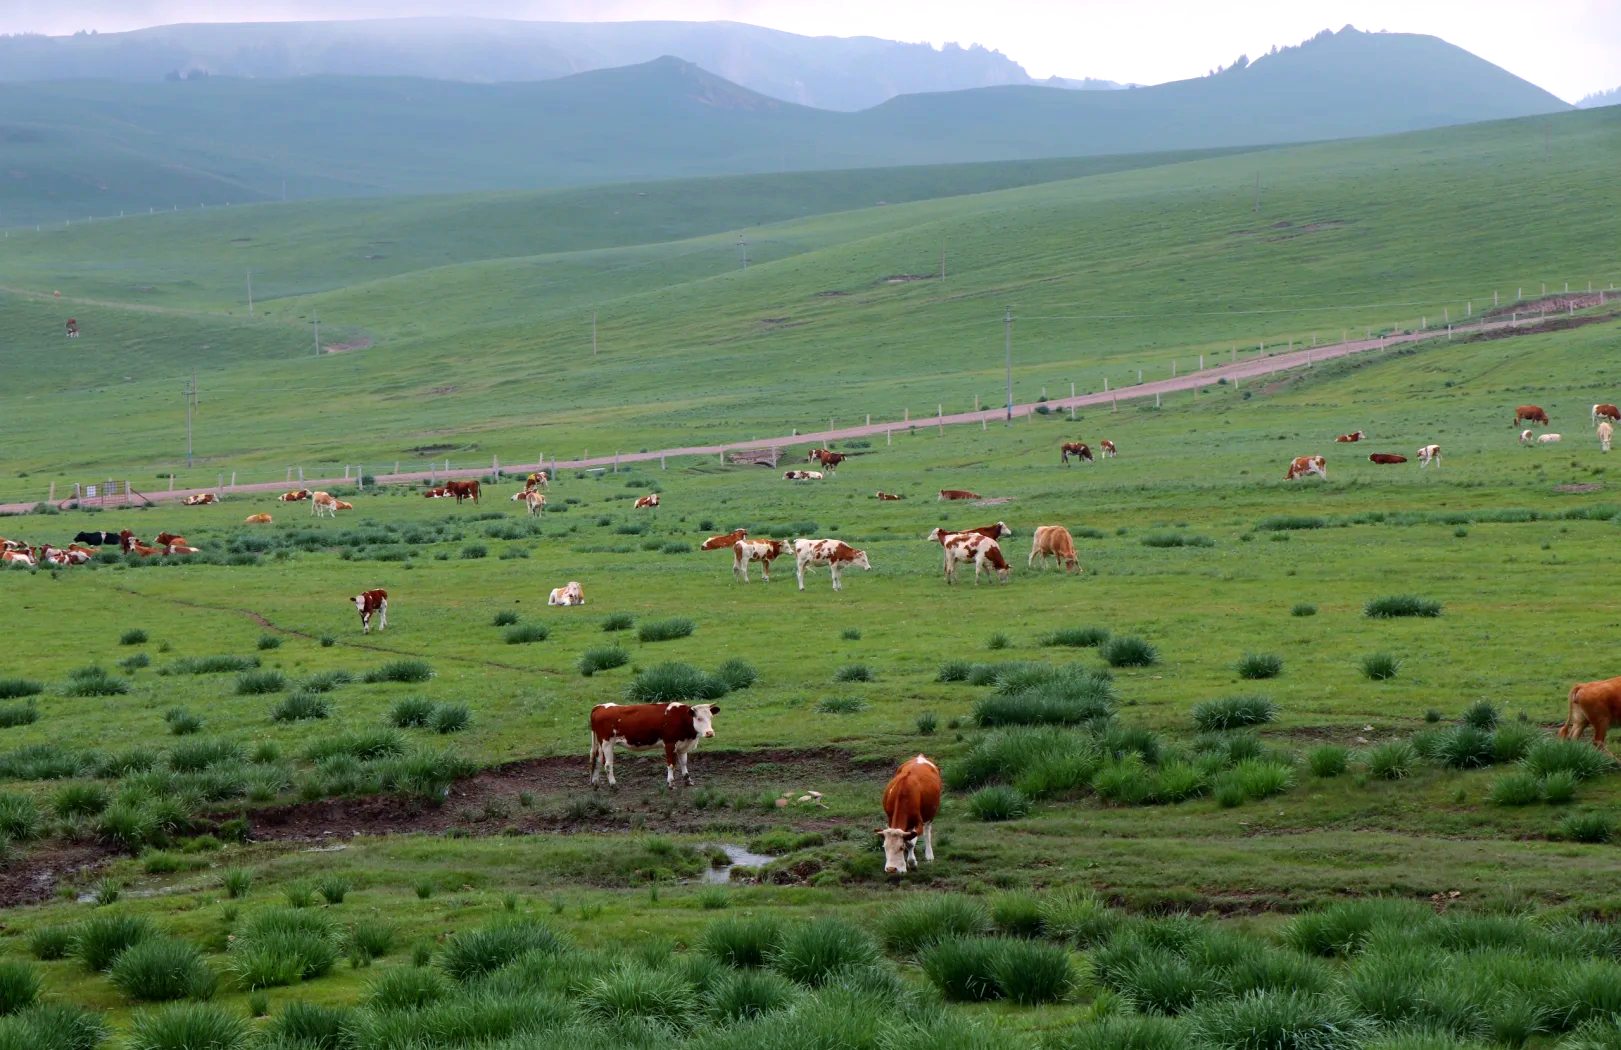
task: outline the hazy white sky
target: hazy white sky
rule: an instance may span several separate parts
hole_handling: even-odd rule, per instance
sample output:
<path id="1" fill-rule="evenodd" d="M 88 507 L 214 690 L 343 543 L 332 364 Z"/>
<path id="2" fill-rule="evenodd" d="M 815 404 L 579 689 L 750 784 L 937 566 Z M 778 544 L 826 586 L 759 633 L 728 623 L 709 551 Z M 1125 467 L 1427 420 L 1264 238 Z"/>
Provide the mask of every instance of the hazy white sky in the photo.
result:
<path id="1" fill-rule="evenodd" d="M 0 0 L 0 32 L 68 33 L 79 29 L 122 30 L 173 22 L 319 19 L 437 14 L 568 20 L 734 20 L 812 35 L 870 35 L 910 41 L 977 43 L 1002 51 L 1040 78 L 1052 74 L 1152 83 L 1195 76 L 1244 52 L 1254 56 L 1273 44 L 1294 44 L 1322 29 L 1345 26 L 1438 35 L 1572 101 L 1587 93 L 1621 86 L 1621 0 L 1570 0 L 1547 10 L 1518 0 L 1162 0 L 1150 4 L 1139 0 L 871 0 Z"/>

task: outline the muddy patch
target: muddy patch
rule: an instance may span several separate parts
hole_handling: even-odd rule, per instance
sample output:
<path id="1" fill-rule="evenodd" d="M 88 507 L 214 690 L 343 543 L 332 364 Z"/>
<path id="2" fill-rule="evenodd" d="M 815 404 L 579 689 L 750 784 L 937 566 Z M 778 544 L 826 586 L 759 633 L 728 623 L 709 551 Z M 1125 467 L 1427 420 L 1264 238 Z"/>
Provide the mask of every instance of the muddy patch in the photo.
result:
<path id="1" fill-rule="evenodd" d="M 43 901 L 53 896 L 59 883 L 77 876 L 82 880 L 116 855 L 116 851 L 98 844 L 45 843 L 29 851 L 26 856 L 0 869 L 0 907 L 8 908 Z"/>
<path id="2" fill-rule="evenodd" d="M 1590 309 L 1609 305 L 1615 302 L 1618 294 L 1614 289 L 1588 292 L 1568 293 L 1556 293 L 1529 300 L 1523 300 L 1484 311 L 1483 316 L 1494 319 L 1511 317 L 1517 315 L 1522 318 L 1557 313 L 1569 313 L 1573 308 L 1579 310 Z"/>
<path id="3" fill-rule="evenodd" d="M 1521 325 L 1512 325 L 1474 334 L 1469 337 L 1470 341 L 1486 341 L 1562 331 L 1615 320 L 1618 315 L 1613 313 L 1602 315 L 1564 316 L 1553 316 L 1541 321 L 1536 315 L 1520 315 Z"/>
<path id="4" fill-rule="evenodd" d="M 322 352 L 332 354 L 367 348 L 373 345 L 373 340 L 369 337 L 363 337 L 344 343 L 326 344 L 322 345 Z"/>
<path id="5" fill-rule="evenodd" d="M 1551 490 L 1556 493 L 1569 493 L 1584 494 L 1597 492 L 1602 490 L 1604 486 L 1599 483 L 1573 483 L 1554 486 Z"/>

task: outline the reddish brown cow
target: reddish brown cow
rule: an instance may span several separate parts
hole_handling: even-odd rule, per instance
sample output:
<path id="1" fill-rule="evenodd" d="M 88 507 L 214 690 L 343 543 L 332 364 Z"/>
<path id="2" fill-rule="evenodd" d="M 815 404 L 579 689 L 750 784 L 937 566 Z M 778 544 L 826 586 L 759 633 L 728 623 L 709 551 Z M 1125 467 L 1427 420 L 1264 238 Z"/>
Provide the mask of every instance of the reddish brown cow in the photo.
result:
<path id="1" fill-rule="evenodd" d="M 1614 405 L 1602 404 L 1595 404 L 1592 408 L 1591 422 L 1595 425 L 1602 419 L 1608 419 L 1615 422 L 1621 422 L 1621 409 Z"/>
<path id="2" fill-rule="evenodd" d="M 1116 447 L 1111 440 L 1105 439 L 1100 441 L 1100 451 L 1103 457 L 1107 458 L 1116 456 L 1117 452 Z"/>
<path id="3" fill-rule="evenodd" d="M 448 495 L 454 496 L 458 505 L 462 503 L 464 499 L 471 498 L 475 504 L 479 504 L 481 492 L 480 483 L 477 479 L 463 481 L 447 481 L 445 488 Z"/>
<path id="4" fill-rule="evenodd" d="M 883 501 L 892 501 L 904 499 L 902 495 L 886 493 L 880 490 L 876 494 L 876 499 Z"/>
<path id="5" fill-rule="evenodd" d="M 609 703 L 594 707 L 590 713 L 591 741 L 591 784 L 597 785 L 600 771 L 606 771 L 608 785 L 615 786 L 613 747 L 618 744 L 636 751 L 663 746 L 667 764 L 667 788 L 674 790 L 677 763 L 684 783 L 690 786 L 693 782 L 687 767 L 687 756 L 701 740 L 714 737 L 713 718 L 720 706 L 712 703 L 692 705 L 672 702 L 667 704 L 620 705 Z"/>
<path id="6" fill-rule="evenodd" d="M 1083 462 L 1095 462 L 1093 455 L 1089 447 L 1083 442 L 1066 442 L 1061 445 L 1061 460 L 1064 465 L 1068 465 L 1070 456 L 1075 456 Z"/>
<path id="7" fill-rule="evenodd" d="M 946 535 L 969 533 L 975 533 L 993 540 L 1012 537 L 1014 533 L 1005 522 L 999 521 L 993 525 L 964 529 L 947 530 L 939 528 L 932 530 L 928 537 L 932 542 L 942 542 Z"/>
<path id="8" fill-rule="evenodd" d="M 1352 433 L 1339 436 L 1335 439 L 1336 443 L 1353 443 L 1361 441 L 1366 435 L 1360 430 Z"/>
<path id="9" fill-rule="evenodd" d="M 379 618 L 379 632 L 385 630 L 387 625 L 388 593 L 383 589 L 372 589 L 355 596 L 351 600 L 359 613 L 363 627 L 363 634 L 369 633 L 371 618 L 375 613 Z"/>
<path id="10" fill-rule="evenodd" d="M 942 782 L 938 766 L 920 753 L 899 768 L 886 787 L 882 799 L 887 825 L 876 832 L 882 839 L 885 855 L 886 874 L 901 874 L 918 866 L 915 845 L 919 837 L 923 838 L 925 860 L 933 863 L 932 840 L 932 823 L 940 809 Z"/>
<path id="11" fill-rule="evenodd" d="M 1589 724 L 1593 730 L 1595 747 L 1607 753 L 1606 737 L 1610 725 L 1621 717 L 1621 677 L 1607 680 L 1577 684 L 1569 692 L 1569 716 L 1557 734 L 1561 739 L 1580 740 Z"/>
<path id="12" fill-rule="evenodd" d="M 655 508 L 660 505 L 660 498 L 658 493 L 653 493 L 648 495 L 640 497 L 635 501 L 633 509 L 640 509 Z"/>
<path id="13" fill-rule="evenodd" d="M 1401 455 L 1391 454 L 1373 453 L 1368 456 L 1368 459 L 1375 464 L 1398 464 L 1407 462 L 1407 458 Z"/>
<path id="14" fill-rule="evenodd" d="M 278 501 L 291 502 L 304 501 L 310 497 L 310 491 L 306 489 L 287 492 L 278 497 Z"/>
<path id="15" fill-rule="evenodd" d="M 1550 424 L 1549 418 L 1541 407 L 1534 405 L 1522 405 L 1515 408 L 1515 416 L 1511 426 L 1517 426 L 1522 420 L 1528 422 L 1539 423 L 1545 426 Z"/>
<path id="16" fill-rule="evenodd" d="M 730 548 L 740 540 L 747 538 L 748 534 L 746 529 L 738 528 L 727 534 L 714 536 L 704 541 L 700 549 L 705 551 Z"/>
<path id="17" fill-rule="evenodd" d="M 939 501 L 965 500 L 977 500 L 982 497 L 977 493 L 965 490 L 958 490 L 949 489 L 945 490 L 939 490 Z"/>
<path id="18" fill-rule="evenodd" d="M 838 453 L 823 449 L 812 449 L 807 456 L 807 462 L 814 460 L 819 462 L 825 471 L 836 472 L 837 466 L 849 457 L 844 454 Z"/>
<path id="19" fill-rule="evenodd" d="M 167 532 L 161 532 L 155 537 L 154 544 L 161 546 L 165 546 L 177 543 L 184 545 L 186 542 L 184 537 L 180 535 Z"/>
<path id="20" fill-rule="evenodd" d="M 1074 547 L 1073 538 L 1066 528 L 1058 525 L 1036 526 L 1033 536 L 1033 543 L 1026 567 L 1033 565 L 1034 560 L 1038 555 L 1042 558 L 1044 570 L 1049 555 L 1067 571 L 1079 572 L 1078 557 Z"/>

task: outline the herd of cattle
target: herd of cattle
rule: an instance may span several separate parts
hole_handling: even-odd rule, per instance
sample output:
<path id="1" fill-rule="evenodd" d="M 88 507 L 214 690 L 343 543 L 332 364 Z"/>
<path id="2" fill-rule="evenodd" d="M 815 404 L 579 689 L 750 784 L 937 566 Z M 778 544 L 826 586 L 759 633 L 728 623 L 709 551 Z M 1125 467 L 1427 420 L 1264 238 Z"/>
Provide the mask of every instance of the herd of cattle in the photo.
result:
<path id="1" fill-rule="evenodd" d="M 100 531 L 78 533 L 67 547 L 59 548 L 49 544 L 31 546 L 20 541 L 0 538 L 0 564 L 33 567 L 43 566 L 64 567 L 90 563 L 104 545 L 116 544 L 123 553 L 144 557 L 197 554 L 201 549 L 190 545 L 183 536 L 167 532 L 159 533 L 150 546 L 135 537 L 131 530 L 125 529 L 118 533 Z"/>

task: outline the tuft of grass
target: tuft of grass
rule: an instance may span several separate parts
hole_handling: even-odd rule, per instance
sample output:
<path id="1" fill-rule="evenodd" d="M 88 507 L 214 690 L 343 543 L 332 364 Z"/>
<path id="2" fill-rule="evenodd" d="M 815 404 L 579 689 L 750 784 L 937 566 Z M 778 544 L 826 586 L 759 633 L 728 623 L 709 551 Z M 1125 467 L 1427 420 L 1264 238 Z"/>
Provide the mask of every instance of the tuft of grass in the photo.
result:
<path id="1" fill-rule="evenodd" d="M 1040 646 L 1049 647 L 1096 648 L 1109 640 L 1110 633 L 1105 627 L 1075 627 L 1059 628 L 1042 636 L 1037 640 Z"/>
<path id="2" fill-rule="evenodd" d="M 225 868 L 221 878 L 221 885 L 229 899 L 239 899 L 247 896 L 255 877 L 255 872 L 253 868 L 235 866 Z"/>
<path id="3" fill-rule="evenodd" d="M 911 956 L 930 946 L 950 938 L 983 936 L 991 930 L 992 918 L 983 905 L 973 898 L 956 895 L 919 894 L 883 913 L 878 920 L 879 939 L 886 950 Z"/>
<path id="4" fill-rule="evenodd" d="M 401 659 L 388 662 L 364 674 L 363 681 L 367 683 L 419 683 L 429 681 L 434 673 L 430 665 L 425 661 L 418 659 Z"/>
<path id="5" fill-rule="evenodd" d="M 353 1023 L 350 1009 L 294 998 L 265 1026 L 263 1047 L 278 1050 L 344 1050 L 351 1045 Z"/>
<path id="6" fill-rule="evenodd" d="M 137 1013 L 134 1017 L 128 1042 L 128 1050 L 241 1050 L 247 1045 L 253 1029 L 239 1013 L 212 1003 L 177 1003 Z"/>
<path id="7" fill-rule="evenodd" d="M 259 637 L 256 644 L 256 648 L 261 651 L 265 651 L 279 649 L 283 643 L 283 638 L 277 635 L 268 634 L 264 634 Z"/>
<path id="8" fill-rule="evenodd" d="M 1240 678 L 1254 680 L 1274 678 L 1281 674 L 1283 663 L 1281 657 L 1271 654 L 1246 653 L 1236 663 L 1235 670 Z"/>
<path id="9" fill-rule="evenodd" d="M 1348 749 L 1339 745 L 1322 745 L 1310 750 L 1307 759 L 1308 767 L 1314 776 L 1325 778 L 1342 775 L 1346 771 L 1349 757 Z"/>
<path id="10" fill-rule="evenodd" d="M 926 713 L 916 716 L 915 726 L 919 735 L 932 736 L 937 732 L 939 722 L 937 716 L 932 713 Z"/>
<path id="11" fill-rule="evenodd" d="M 389 723 L 400 728 L 415 728 L 426 727 L 432 720 L 435 709 L 433 701 L 425 697 L 407 697 L 394 702 L 387 717 Z"/>
<path id="12" fill-rule="evenodd" d="M 1099 649 L 1106 663 L 1114 667 L 1137 667 L 1150 666 L 1158 662 L 1160 656 L 1154 646 L 1139 638 L 1127 635 L 1113 638 Z"/>
<path id="13" fill-rule="evenodd" d="M 235 687 L 235 692 L 239 695 L 259 695 L 283 691 L 288 688 L 288 680 L 282 672 L 272 669 L 245 672 L 239 675 Z"/>
<path id="14" fill-rule="evenodd" d="M 744 916 L 730 916 L 710 923 L 699 937 L 698 948 L 705 954 L 729 966 L 737 968 L 765 967 L 783 939 L 784 928 L 780 920 L 771 914 Z"/>
<path id="15" fill-rule="evenodd" d="M 1291 615 L 1297 617 L 1306 617 L 1315 616 L 1318 610 L 1316 605 L 1309 603 L 1302 602 L 1294 605 L 1290 611 Z"/>
<path id="16" fill-rule="evenodd" d="M 643 622 L 638 629 L 638 639 L 644 643 L 673 640 L 690 636 L 694 632 L 696 624 L 690 618 L 676 617 L 664 620 Z"/>
<path id="17" fill-rule="evenodd" d="M 1236 764 L 1229 774 L 1242 785 L 1247 797 L 1259 799 L 1281 793 L 1292 787 L 1295 779 L 1293 768 L 1284 763 L 1265 759 L 1247 759 Z"/>
<path id="18" fill-rule="evenodd" d="M 941 682 L 968 682 L 974 666 L 970 661 L 954 660 L 942 664 L 936 679 Z"/>
<path id="19" fill-rule="evenodd" d="M 1561 838 L 1582 843 L 1602 843 L 1610 841 L 1613 831 L 1611 820 L 1607 814 L 1597 811 L 1568 814 L 1558 825 L 1558 831 Z"/>
<path id="20" fill-rule="evenodd" d="M 872 682 L 877 680 L 877 676 L 870 666 L 864 663 L 853 663 L 840 666 L 835 672 L 834 677 L 835 682 Z"/>
<path id="21" fill-rule="evenodd" d="M 463 731 L 471 725 L 471 709 L 465 704 L 441 704 L 434 711 L 431 727 L 440 734 L 448 734 Z"/>
<path id="22" fill-rule="evenodd" d="M 1189 1016 L 1189 1028 L 1194 1044 L 1219 1050 L 1350 1050 L 1361 1045 L 1371 1033 L 1371 1026 L 1338 1000 L 1299 991 L 1259 991 L 1236 999 L 1218 999 L 1202 1005 Z"/>
<path id="23" fill-rule="evenodd" d="M 1565 770 L 1550 772 L 1539 783 L 1543 801 L 1551 805 L 1566 805 L 1574 799 L 1578 782 L 1574 774 Z"/>
<path id="24" fill-rule="evenodd" d="M 710 886 L 700 891 L 694 898 L 696 902 L 702 910 L 720 910 L 730 907 L 732 903 L 731 895 L 724 888 L 717 886 Z"/>
<path id="25" fill-rule="evenodd" d="M 1060 1029 L 1051 1035 L 1045 1043 L 1047 1050 L 1186 1050 L 1189 1044 L 1184 1025 L 1171 1018 L 1131 1013 L 1114 1013 L 1105 1015 L 1096 1021 Z"/>
<path id="26" fill-rule="evenodd" d="M 996 929 L 1006 935 L 1031 938 L 1043 936 L 1045 929 L 1041 899 L 1033 894 L 1022 892 L 1009 892 L 998 895 L 992 903 L 992 916 Z"/>
<path id="27" fill-rule="evenodd" d="M 759 681 L 759 673 L 751 664 L 740 658 L 731 658 L 721 664 L 714 673 L 714 677 L 725 683 L 729 690 L 736 691 L 750 688 Z"/>
<path id="28" fill-rule="evenodd" d="M 393 951 L 396 942 L 397 932 L 395 927 L 389 923 L 373 920 L 363 920 L 355 925 L 349 936 L 350 952 L 368 960 L 385 957 Z"/>
<path id="29" fill-rule="evenodd" d="M 183 708 L 174 708 L 165 713 L 164 720 L 171 734 L 180 736 L 194 734 L 200 731 L 204 724 L 204 720 L 199 716 Z"/>
<path id="30" fill-rule="evenodd" d="M 1542 783 L 1535 775 L 1522 771 L 1503 775 L 1494 782 L 1488 796 L 1492 803 L 1501 806 L 1522 806 L 1536 804 L 1542 800 Z"/>
<path id="31" fill-rule="evenodd" d="M 920 959 L 924 974 L 946 1000 L 957 1002 L 989 1001 L 1001 997 L 1001 990 L 994 973 L 1003 942 L 995 939 L 979 937 L 958 937 L 945 940 L 929 948 Z"/>
<path id="32" fill-rule="evenodd" d="M 323 695 L 306 692 L 297 692 L 289 695 L 272 706 L 270 714 L 271 720 L 275 722 L 286 722 L 322 719 L 329 717 L 329 702 Z"/>
<path id="33" fill-rule="evenodd" d="M 1205 732 L 1223 731 L 1270 723 L 1275 719 L 1277 707 L 1266 697 L 1249 695 L 1224 698 L 1200 702 L 1192 710 L 1193 721 L 1198 729 Z"/>
<path id="34" fill-rule="evenodd" d="M 1468 705 L 1461 717 L 1461 724 L 1475 729 L 1488 731 L 1496 728 L 1500 719 L 1498 708 L 1484 697 Z"/>
<path id="35" fill-rule="evenodd" d="M 1046 936 L 1081 949 L 1092 948 L 1107 942 L 1124 922 L 1123 916 L 1111 908 L 1089 888 L 1071 886 L 1051 893 L 1041 899 L 1041 919 Z"/>
<path id="36" fill-rule="evenodd" d="M 850 641 L 858 641 L 862 639 L 862 633 L 861 629 L 848 627 L 841 630 L 840 636 L 841 640 Z"/>
<path id="37" fill-rule="evenodd" d="M 337 945 L 330 925 L 320 912 L 307 908 L 270 908 L 252 914 L 244 923 L 229 951 L 231 967 L 239 984 L 247 989 L 286 985 L 323 976 L 330 972 L 338 957 Z"/>
<path id="38" fill-rule="evenodd" d="M 825 698 L 818 704 L 817 711 L 824 714 L 853 714 L 865 710 L 868 705 L 862 698 L 853 696 L 835 696 Z"/>
<path id="39" fill-rule="evenodd" d="M 283 887 L 283 896 L 289 907 L 296 909 L 304 909 L 314 906 L 314 888 L 307 882 L 300 880 L 288 884 Z"/>
<path id="40" fill-rule="evenodd" d="M 19 699 L 37 695 L 43 693 L 44 685 L 40 682 L 23 679 L 0 679 L 0 699 Z"/>
<path id="41" fill-rule="evenodd" d="M 176 660 L 160 669 L 159 673 L 172 675 L 189 674 L 193 675 L 240 672 L 251 670 L 260 666 L 260 659 L 255 657 L 228 655 L 189 657 Z"/>
<path id="42" fill-rule="evenodd" d="M 515 610 L 500 610 L 493 615 L 492 620 L 492 626 L 499 627 L 510 626 L 519 622 L 519 613 Z"/>
<path id="43" fill-rule="evenodd" d="M 720 1023 L 749 1020 L 786 1009 L 798 1000 L 798 992 L 793 984 L 773 972 L 745 971 L 725 975 L 711 987 L 705 1000 L 704 1008 L 709 1017 Z"/>
<path id="44" fill-rule="evenodd" d="M 127 646 L 142 645 L 147 643 L 150 635 L 143 629 L 135 628 L 123 631 L 119 639 L 119 644 Z"/>
<path id="45" fill-rule="evenodd" d="M 301 691 L 308 693 L 326 693 L 353 681 L 353 676 L 347 671 L 336 669 L 316 673 L 305 678 L 299 687 Z"/>
<path id="46" fill-rule="evenodd" d="M 137 652 L 127 657 L 118 661 L 119 668 L 127 673 L 133 673 L 138 670 L 151 666 L 151 658 L 146 652 Z"/>
<path id="47" fill-rule="evenodd" d="M 502 922 L 482 929 L 457 933 L 446 941 L 441 953 L 440 966 L 449 977 L 462 982 L 494 972 L 521 956 L 533 953 L 557 956 L 568 947 L 567 942 L 549 927 L 531 920 Z"/>
<path id="48" fill-rule="evenodd" d="M 725 695 L 728 690 L 726 683 L 716 676 L 708 675 L 688 664 L 676 662 L 665 662 L 654 666 L 635 676 L 626 686 L 625 695 L 627 701 L 634 703 L 655 703 L 688 702 L 695 700 L 715 700 Z"/>
<path id="49" fill-rule="evenodd" d="M 1327 524 L 1327 520 L 1319 516 L 1293 515 L 1280 515 L 1266 518 L 1256 524 L 1256 528 L 1261 531 L 1281 531 L 1306 530 L 1324 528 Z"/>
<path id="50" fill-rule="evenodd" d="M 630 662 L 630 653 L 620 645 L 588 648 L 581 656 L 578 663 L 580 674 L 585 677 L 590 677 L 598 672 L 623 666 Z"/>
<path id="51" fill-rule="evenodd" d="M 63 695 L 73 697 L 88 697 L 122 695 L 129 693 L 129 685 L 124 680 L 113 676 L 102 667 L 91 665 L 74 670 L 70 673 L 69 680 L 63 689 Z"/>
<path id="52" fill-rule="evenodd" d="M 347 894 L 352 887 L 348 879 L 339 875 L 328 875 L 320 881 L 318 888 L 324 901 L 329 905 L 333 906 L 343 904 Z"/>
<path id="53" fill-rule="evenodd" d="M 1369 618 L 1382 619 L 1402 617 L 1439 617 L 1443 607 L 1442 603 L 1410 595 L 1394 595 L 1371 599 L 1365 604 L 1364 615 Z"/>
<path id="54" fill-rule="evenodd" d="M 545 624 L 520 624 L 509 628 L 502 634 L 507 645 L 526 644 L 543 641 L 549 638 L 550 630 Z"/>
<path id="55" fill-rule="evenodd" d="M 987 822 L 996 822 L 1019 819 L 1027 815 L 1030 805 L 1024 794 L 1015 788 L 1003 785 L 993 785 L 978 790 L 966 800 L 968 810 L 976 819 Z"/>
<path id="56" fill-rule="evenodd" d="M 1440 734 L 1436 740 L 1434 759 L 1449 768 L 1462 769 L 1482 768 L 1494 762 L 1493 735 L 1487 731 L 1465 723 Z"/>
<path id="57" fill-rule="evenodd" d="M 1373 778 L 1391 780 L 1402 779 L 1408 776 L 1419 757 L 1413 744 L 1405 740 L 1398 740 L 1377 745 L 1367 751 L 1366 758 L 1369 773 Z"/>
<path id="58" fill-rule="evenodd" d="M 879 960 L 878 947 L 863 929 L 840 918 L 821 917 L 788 929 L 770 956 L 771 968 L 788 979 L 812 987 L 820 986 L 840 971 L 848 968 L 872 966 Z"/>
<path id="59" fill-rule="evenodd" d="M 693 987 L 676 972 L 633 965 L 622 965 L 595 979 L 580 995 L 578 1001 L 582 1012 L 600 1021 L 610 1023 L 641 1019 L 681 1031 L 691 1026 L 698 1011 L 698 997 Z"/>
<path id="60" fill-rule="evenodd" d="M 1617 762 L 1608 755 L 1583 742 L 1544 736 L 1529 747 L 1521 761 L 1522 768 L 1540 778 L 1556 772 L 1568 772 L 1581 782 L 1613 770 Z"/>
<path id="61" fill-rule="evenodd" d="M 986 648 L 993 651 L 1006 649 L 1011 647 L 1011 640 L 1008 635 L 1002 632 L 996 632 L 988 637 L 986 643 Z"/>
<path id="62" fill-rule="evenodd" d="M 97 913 L 82 921 L 74 928 L 73 954 L 88 970 L 107 971 L 121 953 L 139 942 L 158 935 L 155 926 L 143 916 Z"/>
<path id="63" fill-rule="evenodd" d="M 611 632 L 627 630 L 634 626 L 635 621 L 632 614 L 620 612 L 610 614 L 602 621 L 601 628 L 604 632 Z"/>
<path id="64" fill-rule="evenodd" d="M 38 1002 L 41 980 L 38 968 L 32 964 L 18 959 L 0 960 L 0 1016 L 10 1016 L 33 1006 Z"/>
<path id="65" fill-rule="evenodd" d="M 58 818 L 68 819 L 94 816 L 105 810 L 112 800 L 107 787 L 93 781 L 66 783 L 52 795 L 52 810 Z"/>
<path id="66" fill-rule="evenodd" d="M 1388 653 L 1380 652 L 1367 655 L 1362 660 L 1360 666 L 1363 675 L 1370 680 L 1381 681 L 1392 679 L 1397 676 L 1402 661 Z"/>
<path id="67" fill-rule="evenodd" d="M 77 932 L 74 926 L 62 924 L 36 926 L 28 935 L 27 941 L 28 949 L 36 958 L 46 962 L 66 958 L 72 953 Z"/>
<path id="68" fill-rule="evenodd" d="M 201 951 L 188 941 L 168 937 L 156 936 L 140 941 L 119 954 L 107 973 L 111 983 L 131 999 L 150 1002 L 164 1002 L 180 999 L 208 999 L 213 995 L 218 983 L 217 977 L 204 961 Z"/>

